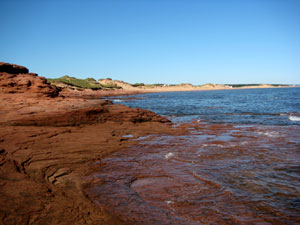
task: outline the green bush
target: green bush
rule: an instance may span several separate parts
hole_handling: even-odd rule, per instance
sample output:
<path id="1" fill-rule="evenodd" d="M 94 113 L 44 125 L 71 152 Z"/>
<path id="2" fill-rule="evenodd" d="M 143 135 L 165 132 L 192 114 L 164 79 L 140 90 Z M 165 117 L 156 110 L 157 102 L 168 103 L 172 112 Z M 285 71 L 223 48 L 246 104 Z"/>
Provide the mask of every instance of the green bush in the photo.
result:
<path id="1" fill-rule="evenodd" d="M 235 88 L 249 86 L 258 86 L 261 84 L 225 84 L 231 86 Z"/>
<path id="2" fill-rule="evenodd" d="M 60 78 L 50 79 L 46 79 L 52 84 L 54 84 L 59 82 L 64 83 L 68 85 L 80 88 L 91 89 L 95 90 L 100 89 L 104 88 L 103 87 L 101 84 L 97 83 L 95 79 L 91 78 L 83 79 L 78 79 L 74 77 L 64 76 Z"/>
<path id="3" fill-rule="evenodd" d="M 109 89 L 120 89 L 122 88 L 114 84 L 102 84 L 103 87 Z"/>
<path id="4" fill-rule="evenodd" d="M 145 84 L 143 83 L 136 83 L 131 85 L 134 87 L 145 86 Z"/>
<path id="5" fill-rule="evenodd" d="M 165 85 L 160 83 L 156 83 L 152 85 L 154 86 L 158 86 L 161 87 Z"/>

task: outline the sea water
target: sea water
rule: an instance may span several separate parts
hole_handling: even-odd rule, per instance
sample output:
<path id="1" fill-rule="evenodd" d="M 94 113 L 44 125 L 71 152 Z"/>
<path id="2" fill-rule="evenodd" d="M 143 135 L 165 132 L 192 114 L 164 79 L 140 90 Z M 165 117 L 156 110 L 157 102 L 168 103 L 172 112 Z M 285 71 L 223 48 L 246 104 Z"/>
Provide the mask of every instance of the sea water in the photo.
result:
<path id="1" fill-rule="evenodd" d="M 177 136 L 165 135 L 152 135 L 140 138 L 138 144 L 122 151 L 116 153 L 102 160 L 101 166 L 95 175 L 102 182 L 91 189 L 89 193 L 94 193 L 94 201 L 104 207 L 109 207 L 111 211 L 128 223 L 137 224 L 300 224 L 300 88 L 282 88 L 278 89 L 252 89 L 188 92 L 159 93 L 139 95 L 135 96 L 134 100 L 121 97 L 116 98 L 128 106 L 148 109 L 168 117 L 177 125 L 183 124 L 190 131 Z"/>
<path id="2" fill-rule="evenodd" d="M 201 119 L 213 123 L 257 124 L 274 125 L 299 125 L 300 115 L 300 88 L 263 88 L 259 89 L 249 89 L 227 90 L 203 91 L 179 92 L 155 93 L 132 96 L 128 99 L 127 95 L 112 99 L 117 103 L 121 103 L 131 107 L 147 109 L 168 117 L 174 122 L 181 121 L 186 121 L 194 119 Z"/>

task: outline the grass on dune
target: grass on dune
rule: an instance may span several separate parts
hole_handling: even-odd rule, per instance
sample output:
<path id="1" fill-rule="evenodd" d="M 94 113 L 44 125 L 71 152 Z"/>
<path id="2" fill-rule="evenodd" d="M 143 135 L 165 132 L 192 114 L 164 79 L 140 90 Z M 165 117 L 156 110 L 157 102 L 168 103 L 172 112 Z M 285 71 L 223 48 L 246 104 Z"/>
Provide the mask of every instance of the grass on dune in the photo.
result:
<path id="1" fill-rule="evenodd" d="M 116 85 L 104 85 L 99 83 L 93 78 L 79 79 L 74 77 L 66 76 L 62 76 L 64 77 L 56 78 L 52 78 L 54 79 L 48 78 L 47 81 L 54 85 L 58 83 L 63 83 L 72 86 L 85 89 L 91 89 L 95 90 L 104 89 L 108 89 L 121 88 Z"/>

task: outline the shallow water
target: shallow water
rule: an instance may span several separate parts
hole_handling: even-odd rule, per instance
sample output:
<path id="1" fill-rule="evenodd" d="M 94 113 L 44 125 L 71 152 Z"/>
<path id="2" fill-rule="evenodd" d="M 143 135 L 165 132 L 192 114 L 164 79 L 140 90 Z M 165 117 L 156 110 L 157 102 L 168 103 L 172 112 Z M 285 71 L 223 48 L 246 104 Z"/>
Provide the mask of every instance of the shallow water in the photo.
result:
<path id="1" fill-rule="evenodd" d="M 153 224 L 192 224 L 197 222 L 207 224 L 296 224 L 300 222 L 300 165 L 299 161 L 300 151 L 300 128 L 296 126 L 283 127 L 255 126 L 212 125 L 204 123 L 192 124 L 191 134 L 177 137 L 171 136 L 148 137 L 136 146 L 113 155 L 101 162 L 101 170 L 94 175 L 103 183 L 93 188 L 94 197 L 104 204 L 111 202 L 114 208 L 114 212 L 127 218 L 133 218 L 145 225 L 150 218 Z M 115 186 L 106 189 L 103 184 Z M 179 217 L 183 221 L 176 221 Z"/>
<path id="2" fill-rule="evenodd" d="M 163 135 L 140 137 L 138 144 L 129 148 L 114 154 L 100 162 L 99 169 L 93 176 L 97 181 L 87 193 L 95 203 L 110 210 L 129 224 L 300 224 L 300 125 L 298 120 L 288 120 L 291 115 L 296 118 L 299 114 L 299 101 L 295 102 L 299 95 L 295 94 L 292 103 L 281 103 L 282 106 L 289 106 L 282 109 L 274 103 L 273 111 L 266 110 L 272 119 L 264 120 L 266 113 L 255 114 L 251 120 L 246 119 L 242 116 L 241 122 L 225 110 L 223 114 L 215 120 L 213 116 L 203 117 L 203 114 L 191 117 L 186 115 L 180 117 L 190 131 L 180 136 L 173 136 Z M 241 111 L 254 111 L 262 106 L 241 108 Z M 256 98 L 266 98 L 263 96 L 257 97 L 257 93 L 264 95 L 261 91 L 255 93 Z M 285 99 L 287 99 L 287 93 L 283 94 L 279 91 Z M 166 101 L 162 108 L 170 104 Z M 267 96 L 273 95 L 267 90 Z"/>

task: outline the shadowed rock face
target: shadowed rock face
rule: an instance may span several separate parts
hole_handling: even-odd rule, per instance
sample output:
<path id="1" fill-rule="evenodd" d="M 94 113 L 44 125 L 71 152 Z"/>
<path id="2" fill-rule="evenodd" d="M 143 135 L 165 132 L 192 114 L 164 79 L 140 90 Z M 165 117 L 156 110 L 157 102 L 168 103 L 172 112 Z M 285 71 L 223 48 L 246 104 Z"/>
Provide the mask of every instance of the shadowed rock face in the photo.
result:
<path id="1" fill-rule="evenodd" d="M 4 63 L 0 62 L 0 93 L 22 93 L 32 95 L 51 97 L 55 97 L 58 96 L 60 89 L 54 86 L 50 85 L 44 77 L 40 77 L 34 73 L 29 73 L 28 69 L 25 67 L 13 64 Z"/>
<path id="2" fill-rule="evenodd" d="M 11 74 L 30 73 L 29 72 L 29 70 L 25 67 L 19 65 L 6 63 L 0 62 L 0 72 L 5 72 Z"/>

